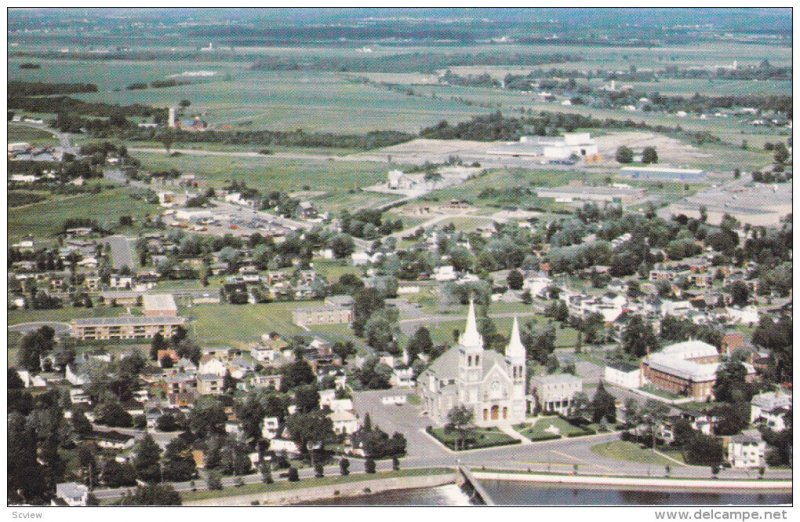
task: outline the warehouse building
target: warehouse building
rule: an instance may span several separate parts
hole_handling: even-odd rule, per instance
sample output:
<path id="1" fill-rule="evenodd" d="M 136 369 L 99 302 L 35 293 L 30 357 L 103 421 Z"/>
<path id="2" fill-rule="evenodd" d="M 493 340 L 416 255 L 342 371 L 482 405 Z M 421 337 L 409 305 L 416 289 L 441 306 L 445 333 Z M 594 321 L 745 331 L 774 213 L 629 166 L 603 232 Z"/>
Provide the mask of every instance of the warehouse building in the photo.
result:
<path id="1" fill-rule="evenodd" d="M 598 148 L 596 142 L 591 137 L 589 133 L 567 133 L 562 137 L 522 136 L 518 142 L 510 142 L 488 150 L 487 154 L 491 155 L 517 157 L 540 157 L 557 160 L 569 159 L 572 155 L 579 157 L 592 157 L 598 154 Z"/>
<path id="2" fill-rule="evenodd" d="M 173 297 L 171 294 L 163 294 L 151 295 L 147 294 L 143 296 L 143 314 L 147 317 L 177 317 L 177 306 Z"/>
<path id="3" fill-rule="evenodd" d="M 707 174 L 703 171 L 698 169 L 682 169 L 659 166 L 629 166 L 620 168 L 620 175 L 634 179 L 660 181 L 691 182 L 700 182 L 704 180 Z"/>
<path id="4" fill-rule="evenodd" d="M 537 196 L 543 198 L 552 198 L 559 202 L 590 201 L 603 203 L 603 202 L 628 204 L 641 199 L 646 195 L 646 189 L 637 187 L 592 186 L 586 185 L 580 181 L 574 181 L 567 185 L 553 188 L 541 188 L 536 190 Z"/>

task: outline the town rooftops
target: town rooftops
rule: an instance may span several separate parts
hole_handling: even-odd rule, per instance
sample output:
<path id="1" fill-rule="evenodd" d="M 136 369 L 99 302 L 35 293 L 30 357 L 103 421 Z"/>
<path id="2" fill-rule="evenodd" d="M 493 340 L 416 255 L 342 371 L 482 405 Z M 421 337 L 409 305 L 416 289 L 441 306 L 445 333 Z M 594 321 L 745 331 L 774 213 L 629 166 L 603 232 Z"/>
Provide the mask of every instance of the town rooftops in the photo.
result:
<path id="1" fill-rule="evenodd" d="M 624 362 L 612 362 L 605 365 L 619 371 L 624 372 L 630 372 L 639 370 L 638 366 L 630 363 Z"/>
<path id="2" fill-rule="evenodd" d="M 581 382 L 581 379 L 573 375 L 565 373 L 558 374 L 535 376 L 531 377 L 531 381 L 539 385 L 566 384 L 570 384 L 576 382 Z"/>
<path id="3" fill-rule="evenodd" d="M 699 340 L 691 340 L 683 342 L 677 343 L 667 346 L 659 353 L 665 355 L 675 358 L 686 359 L 705 357 L 718 356 L 718 351 L 714 346 Z"/>
<path id="4" fill-rule="evenodd" d="M 137 325 L 157 325 L 161 324 L 176 325 L 181 325 L 187 320 L 182 317 L 171 317 L 167 316 L 161 317 L 153 317 L 135 316 L 133 317 L 104 317 L 92 318 L 72 319 L 72 324 L 79 326 L 114 326 Z"/>
<path id="5" fill-rule="evenodd" d="M 61 498 L 79 498 L 88 493 L 88 489 L 85 485 L 74 482 L 69 482 L 65 483 L 60 483 L 56 485 L 56 495 Z"/>

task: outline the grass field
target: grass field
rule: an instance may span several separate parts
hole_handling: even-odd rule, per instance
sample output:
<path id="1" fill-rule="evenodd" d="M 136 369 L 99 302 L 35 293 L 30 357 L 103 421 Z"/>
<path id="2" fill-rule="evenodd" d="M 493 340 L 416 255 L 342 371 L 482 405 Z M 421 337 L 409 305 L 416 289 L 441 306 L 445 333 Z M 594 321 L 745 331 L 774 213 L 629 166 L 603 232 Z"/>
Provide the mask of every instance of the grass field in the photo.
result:
<path id="1" fill-rule="evenodd" d="M 463 331 L 465 319 L 461 318 L 456 320 L 444 322 L 426 324 L 425 327 L 429 329 L 432 339 L 436 343 L 447 343 L 453 341 L 453 330 Z M 571 328 L 559 329 L 557 326 L 555 344 L 557 348 L 562 347 L 574 347 L 577 339 L 577 331 Z M 493 320 L 498 332 L 502 335 L 506 337 L 510 334 L 513 318 L 498 318 Z M 539 317 L 531 318 L 526 317 L 519 320 L 526 323 L 530 320 L 535 320 L 541 328 L 545 323 L 544 319 Z"/>
<path id="2" fill-rule="evenodd" d="M 230 345 L 236 347 L 245 347 L 250 343 L 258 341 L 262 335 L 274 331 L 284 335 L 292 335 L 305 333 L 302 329 L 292 323 L 291 313 L 294 308 L 321 305 L 322 301 L 308 301 L 306 302 L 287 302 L 243 305 L 213 304 L 196 306 L 189 309 L 182 308 L 180 314 L 193 319 L 190 333 L 204 345 Z"/>
<path id="3" fill-rule="evenodd" d="M 638 444 L 626 441 L 613 441 L 596 445 L 591 447 L 591 451 L 598 455 L 608 458 L 645 464 L 666 465 L 675 466 L 676 463 L 648 449 L 644 449 Z"/>
<path id="4" fill-rule="evenodd" d="M 7 322 L 8 326 L 24 323 L 41 321 L 68 322 L 72 319 L 79 318 L 106 317 L 115 317 L 127 313 L 127 307 L 116 307 L 96 306 L 91 308 L 75 307 L 68 306 L 62 308 L 47 310 L 7 310 Z"/>
<path id="5" fill-rule="evenodd" d="M 8 131 L 7 140 L 9 143 L 18 142 L 26 142 L 36 146 L 57 145 L 58 143 L 56 139 L 51 133 L 22 125 L 12 123 L 8 123 L 7 130 Z"/>
<path id="6" fill-rule="evenodd" d="M 214 187 L 222 187 L 226 180 L 245 181 L 247 185 L 263 192 L 273 190 L 295 191 L 300 190 L 341 191 L 346 193 L 347 190 L 374 184 L 386 178 L 387 166 L 373 162 L 341 162 L 324 160 L 300 160 L 280 158 L 268 156 L 250 157 L 211 156 L 189 155 L 168 156 L 162 152 L 132 152 L 131 155 L 142 161 L 142 169 L 149 171 L 169 170 L 174 168 L 184 172 L 192 172 L 206 180 Z M 376 197 L 370 194 L 370 199 Z"/>
<path id="7" fill-rule="evenodd" d="M 159 207 L 131 197 L 128 188 L 119 188 L 111 190 L 105 190 L 98 194 L 87 194 L 59 197 L 49 200 L 8 211 L 8 240 L 14 242 L 27 235 L 32 235 L 37 238 L 51 238 L 58 233 L 67 218 L 95 218 L 99 224 L 111 227 L 118 225 L 120 215 L 129 215 L 140 219 L 150 213 L 158 212 Z"/>

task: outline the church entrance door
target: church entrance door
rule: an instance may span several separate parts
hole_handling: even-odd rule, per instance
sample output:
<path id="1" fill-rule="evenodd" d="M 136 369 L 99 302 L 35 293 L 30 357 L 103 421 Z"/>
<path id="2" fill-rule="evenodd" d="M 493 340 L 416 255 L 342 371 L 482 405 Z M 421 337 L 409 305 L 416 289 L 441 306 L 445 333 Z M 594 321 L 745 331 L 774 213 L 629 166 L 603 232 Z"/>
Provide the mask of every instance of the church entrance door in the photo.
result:
<path id="1" fill-rule="evenodd" d="M 494 405 L 496 406 L 492 406 L 491 411 L 491 419 L 494 420 L 498 420 L 499 416 L 499 406 Z"/>

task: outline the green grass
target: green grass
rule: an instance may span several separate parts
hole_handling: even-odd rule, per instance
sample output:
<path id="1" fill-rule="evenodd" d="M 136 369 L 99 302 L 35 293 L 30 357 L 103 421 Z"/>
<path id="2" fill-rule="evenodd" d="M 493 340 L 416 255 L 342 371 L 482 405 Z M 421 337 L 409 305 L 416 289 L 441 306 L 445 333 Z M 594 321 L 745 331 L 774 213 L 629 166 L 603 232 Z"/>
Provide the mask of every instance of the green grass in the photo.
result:
<path id="1" fill-rule="evenodd" d="M 424 326 L 429 329 L 434 343 L 439 343 L 452 342 L 453 338 L 452 333 L 454 329 L 463 330 L 465 316 L 451 321 L 426 324 Z M 577 339 L 577 331 L 570 327 L 562 329 L 556 328 L 556 339 L 555 344 L 556 348 L 563 347 L 574 347 Z M 509 317 L 492 319 L 499 333 L 507 337 L 510 334 L 513 318 Z M 541 317 L 526 317 L 519 320 L 526 323 L 530 320 L 536 321 L 538 327 L 543 327 L 546 323 L 545 319 Z"/>
<path id="2" fill-rule="evenodd" d="M 292 323 L 292 310 L 301 307 L 322 305 L 322 301 L 308 301 L 304 302 L 281 302 L 262 304 L 235 305 L 227 304 L 213 304 L 197 306 L 190 309 L 181 309 L 181 315 L 193 317 L 190 331 L 201 344 L 208 345 L 225 344 L 238 347 L 244 347 L 259 340 L 262 335 L 274 331 L 284 335 L 303 334 L 303 330 Z"/>
<path id="3" fill-rule="evenodd" d="M 607 458 L 645 464 L 668 465 L 675 467 L 676 463 L 657 454 L 648 449 L 644 449 L 638 444 L 626 441 L 614 441 L 596 445 L 591 447 L 591 451 L 596 454 Z"/>
<path id="4" fill-rule="evenodd" d="M 27 142 L 34 146 L 57 145 L 58 143 L 55 137 L 50 133 L 42 130 L 29 127 L 24 125 L 16 124 L 9 122 L 7 128 L 8 132 L 7 139 L 8 143 L 19 142 Z"/>
<path id="5" fill-rule="evenodd" d="M 310 159 L 289 159 L 270 156 L 246 157 L 232 156 L 206 156 L 186 154 L 168 156 L 163 152 L 149 152 L 131 151 L 131 156 L 141 160 L 143 171 L 157 171 L 175 169 L 185 172 L 193 172 L 215 187 L 222 187 L 226 180 L 244 181 L 249 186 L 263 191 L 276 190 L 293 191 L 302 190 L 306 184 L 312 190 L 345 192 L 349 189 L 371 185 L 386 179 L 387 166 L 380 163 L 348 161 L 344 162 Z M 173 148 L 181 148 L 178 142 Z"/>
<path id="6" fill-rule="evenodd" d="M 27 310 L 21 309 L 7 311 L 7 324 L 12 325 L 31 322 L 42 321 L 68 322 L 72 319 L 79 318 L 106 317 L 115 317 L 127 313 L 127 308 L 121 306 L 117 307 L 96 306 L 91 308 L 75 307 L 68 306 L 59 309 L 43 310 Z"/>
<path id="7" fill-rule="evenodd" d="M 313 262 L 313 266 L 316 271 L 327 279 L 328 283 L 333 283 L 339 280 L 340 277 L 345 274 L 354 274 L 361 277 L 362 273 L 360 269 L 349 264 L 349 259 L 345 258 L 340 260 L 329 260 L 315 259 Z"/>
<path id="8" fill-rule="evenodd" d="M 140 199 L 132 198 L 128 189 L 122 188 L 109 190 L 105 190 L 98 194 L 88 194 L 60 197 L 18 208 L 8 210 L 8 225 L 9 241 L 17 241 L 27 235 L 32 235 L 36 238 L 50 239 L 57 234 L 67 218 L 91 218 L 97 220 L 99 224 L 108 227 L 118 226 L 119 216 L 130 215 L 141 221 L 146 215 L 158 212 L 158 206 L 147 203 Z"/>
<path id="9" fill-rule="evenodd" d="M 533 426 L 518 432 L 528 438 L 535 439 L 551 435 L 551 432 L 546 431 L 547 427 L 554 426 L 560 430 L 560 434 L 562 437 L 566 437 L 571 434 L 576 434 L 585 432 L 580 428 L 575 426 L 558 417 L 539 418 Z"/>
<path id="10" fill-rule="evenodd" d="M 658 388 L 653 385 L 650 384 L 643 386 L 642 385 L 641 389 L 646 392 L 666 399 L 673 400 L 684 398 L 684 397 Z"/>
<path id="11" fill-rule="evenodd" d="M 412 469 L 365 474 L 361 473 L 344 476 L 332 476 L 320 478 L 304 479 L 298 482 L 277 481 L 272 484 L 247 484 L 240 487 L 228 487 L 220 491 L 201 491 L 181 493 L 183 502 L 188 502 L 216 498 L 301 489 L 315 487 L 378 480 L 390 478 L 395 478 L 425 476 L 452 473 L 452 470 L 444 468 L 432 468 L 430 469 Z"/>
<path id="12" fill-rule="evenodd" d="M 474 449 L 498 446 L 510 444 L 518 444 L 519 441 L 507 435 L 496 428 L 479 428 L 472 431 L 467 437 L 466 446 L 464 449 Z M 446 433 L 444 428 L 434 428 L 431 433 L 435 438 L 451 449 L 455 449 L 456 440 L 459 435 L 455 432 Z"/>

